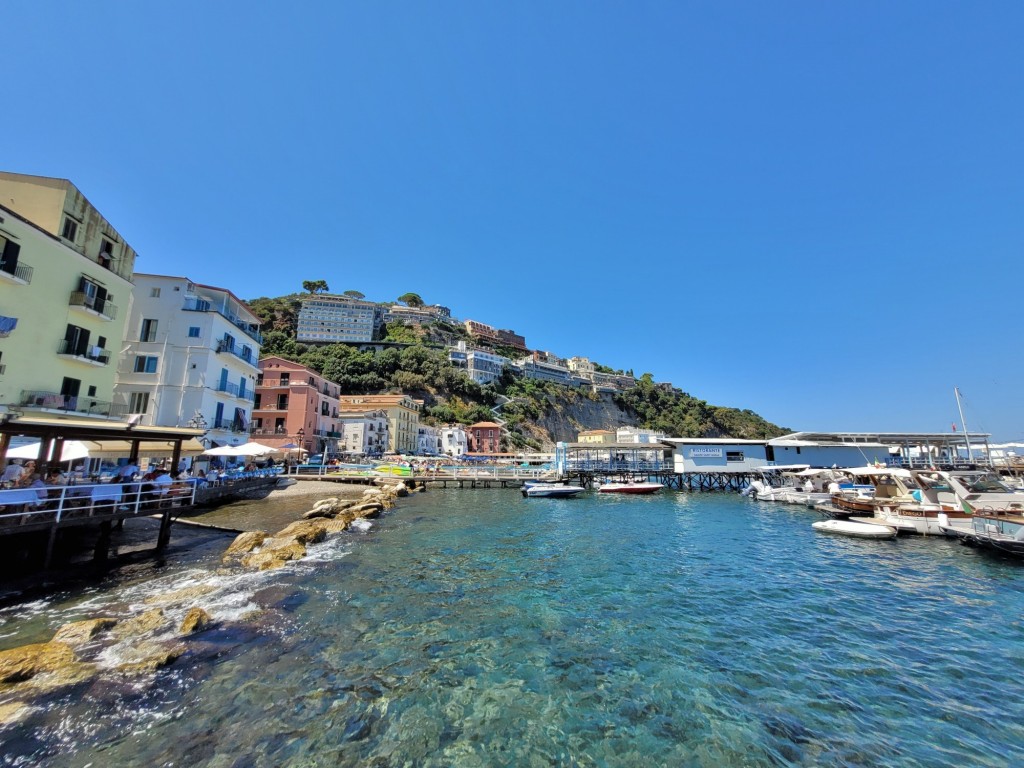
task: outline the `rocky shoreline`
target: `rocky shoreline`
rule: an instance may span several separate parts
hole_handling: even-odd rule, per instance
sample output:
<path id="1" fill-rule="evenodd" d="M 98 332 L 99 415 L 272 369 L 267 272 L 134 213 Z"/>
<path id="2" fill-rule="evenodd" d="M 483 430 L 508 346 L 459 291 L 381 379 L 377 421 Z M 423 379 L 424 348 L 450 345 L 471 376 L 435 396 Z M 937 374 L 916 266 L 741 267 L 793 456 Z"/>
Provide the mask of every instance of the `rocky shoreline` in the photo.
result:
<path id="1" fill-rule="evenodd" d="M 37 698 L 67 690 L 103 674 L 131 680 L 155 673 L 188 652 L 188 637 L 217 625 L 217 619 L 195 601 L 214 587 L 200 584 L 146 600 L 153 606 L 127 619 L 101 616 L 62 625 L 49 641 L 0 651 L 0 727 L 18 722 L 33 710 Z M 272 534 L 265 531 L 249 531 L 238 535 L 224 553 L 222 563 L 229 569 L 243 568 L 266 571 L 305 557 L 308 546 L 345 531 L 360 519 L 375 518 L 410 492 L 403 483 L 367 488 L 358 498 L 321 497 L 299 520 Z M 319 495 L 326 489 L 306 487 L 290 495 Z M 115 650 L 118 664 L 103 663 Z M 178 623 L 164 611 L 185 615 Z"/>

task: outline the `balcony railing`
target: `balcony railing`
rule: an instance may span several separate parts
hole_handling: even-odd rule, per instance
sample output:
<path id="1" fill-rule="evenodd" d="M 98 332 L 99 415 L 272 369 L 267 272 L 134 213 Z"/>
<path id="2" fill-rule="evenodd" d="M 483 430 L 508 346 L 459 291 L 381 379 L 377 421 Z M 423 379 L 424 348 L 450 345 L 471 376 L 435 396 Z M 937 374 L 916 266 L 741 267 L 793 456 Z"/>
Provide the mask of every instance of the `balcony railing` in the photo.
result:
<path id="1" fill-rule="evenodd" d="M 108 365 L 110 358 L 110 351 L 97 346 L 76 344 L 65 339 L 59 343 L 58 347 L 57 354 L 67 356 L 102 365 Z"/>
<path id="2" fill-rule="evenodd" d="M 217 342 L 216 353 L 228 353 L 233 355 L 254 366 L 258 364 L 251 348 L 244 351 L 234 346 L 228 344 L 222 339 Z"/>
<path id="3" fill-rule="evenodd" d="M 212 429 L 227 430 L 233 432 L 246 432 L 247 430 L 243 422 L 231 419 L 221 418 L 219 419 L 215 419 Z"/>
<path id="4" fill-rule="evenodd" d="M 83 308 L 99 315 L 104 318 L 111 320 L 115 319 L 117 315 L 117 307 L 110 302 L 80 291 L 73 291 L 70 296 L 69 305 Z"/>
<path id="5" fill-rule="evenodd" d="M 208 312 L 213 312 L 219 314 L 248 336 L 261 345 L 263 340 L 258 328 L 253 328 L 251 324 L 247 323 L 238 317 L 213 304 L 212 302 L 194 297 L 186 298 L 183 309 L 187 311 Z"/>
<path id="6" fill-rule="evenodd" d="M 220 383 L 215 387 L 215 391 L 225 393 L 229 395 L 250 401 L 254 400 L 255 394 L 255 390 L 251 390 L 244 392 L 240 392 L 239 384 L 229 383 Z"/>
<path id="7" fill-rule="evenodd" d="M 287 429 L 284 427 L 277 428 L 267 427 L 250 427 L 250 434 L 255 435 L 269 435 L 284 436 L 288 435 Z"/>
<path id="8" fill-rule="evenodd" d="M 125 418 L 128 414 L 128 406 L 99 400 L 89 397 L 65 395 L 57 393 L 41 391 L 22 391 L 21 396 L 20 406 L 24 407 L 63 411 L 67 412 L 115 418 Z"/>
<path id="9" fill-rule="evenodd" d="M 27 284 L 31 282 L 34 271 L 32 267 L 20 262 L 12 266 L 5 262 L 0 261 L 0 272 L 20 282 Z"/>

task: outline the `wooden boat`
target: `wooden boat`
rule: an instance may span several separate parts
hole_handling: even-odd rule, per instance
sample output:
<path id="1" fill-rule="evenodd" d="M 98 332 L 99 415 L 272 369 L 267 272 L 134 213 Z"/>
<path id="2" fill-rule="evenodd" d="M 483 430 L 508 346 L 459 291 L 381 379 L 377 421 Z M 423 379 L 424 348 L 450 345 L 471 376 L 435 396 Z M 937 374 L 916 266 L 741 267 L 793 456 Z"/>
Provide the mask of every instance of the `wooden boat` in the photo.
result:
<path id="1" fill-rule="evenodd" d="M 812 527 L 820 532 L 843 535 L 857 538 L 878 539 L 893 539 L 898 532 L 893 528 L 883 525 L 832 519 L 813 523 Z"/>
<path id="2" fill-rule="evenodd" d="M 660 484 L 651 482 L 625 482 L 621 483 L 606 483 L 600 486 L 598 490 L 602 493 L 648 494 L 656 492 L 664 487 Z"/>

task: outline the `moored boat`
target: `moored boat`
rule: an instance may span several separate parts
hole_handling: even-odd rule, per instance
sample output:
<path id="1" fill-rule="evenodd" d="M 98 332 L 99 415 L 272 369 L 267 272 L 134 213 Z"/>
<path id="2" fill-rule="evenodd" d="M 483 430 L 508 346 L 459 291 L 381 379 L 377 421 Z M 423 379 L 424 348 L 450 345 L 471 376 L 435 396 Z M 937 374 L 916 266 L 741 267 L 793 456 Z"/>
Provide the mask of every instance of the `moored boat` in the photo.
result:
<path id="1" fill-rule="evenodd" d="M 529 498 L 567 498 L 583 492 L 585 489 L 579 486 L 559 484 L 533 484 L 523 487 L 522 492 L 523 496 Z"/>
<path id="2" fill-rule="evenodd" d="M 879 539 L 891 539 L 895 537 L 897 532 L 894 528 L 884 525 L 833 519 L 813 523 L 812 527 L 820 532 L 843 535 L 856 538 Z"/>
<path id="3" fill-rule="evenodd" d="M 654 493 L 663 488 L 662 484 L 651 482 L 635 482 L 605 483 L 598 488 L 599 492 L 604 493 L 647 494 Z"/>

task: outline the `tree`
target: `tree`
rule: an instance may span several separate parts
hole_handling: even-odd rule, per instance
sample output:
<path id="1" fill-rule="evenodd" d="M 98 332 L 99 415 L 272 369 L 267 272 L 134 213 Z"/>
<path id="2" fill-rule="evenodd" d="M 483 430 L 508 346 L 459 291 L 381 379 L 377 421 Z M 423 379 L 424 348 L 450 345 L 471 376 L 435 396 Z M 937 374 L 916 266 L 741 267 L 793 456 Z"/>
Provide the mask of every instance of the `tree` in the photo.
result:
<path id="1" fill-rule="evenodd" d="M 302 285 L 304 290 L 305 290 L 312 294 L 317 294 L 329 291 L 328 283 L 324 280 L 309 281 L 303 281 Z"/>
<path id="2" fill-rule="evenodd" d="M 405 304 L 410 307 L 423 307 L 425 304 L 424 300 L 416 293 L 409 292 L 398 297 L 397 301 Z"/>
<path id="3" fill-rule="evenodd" d="M 347 290 L 343 292 L 344 296 L 350 297 L 358 299 L 364 299 L 365 295 L 361 292 L 356 290 Z"/>

